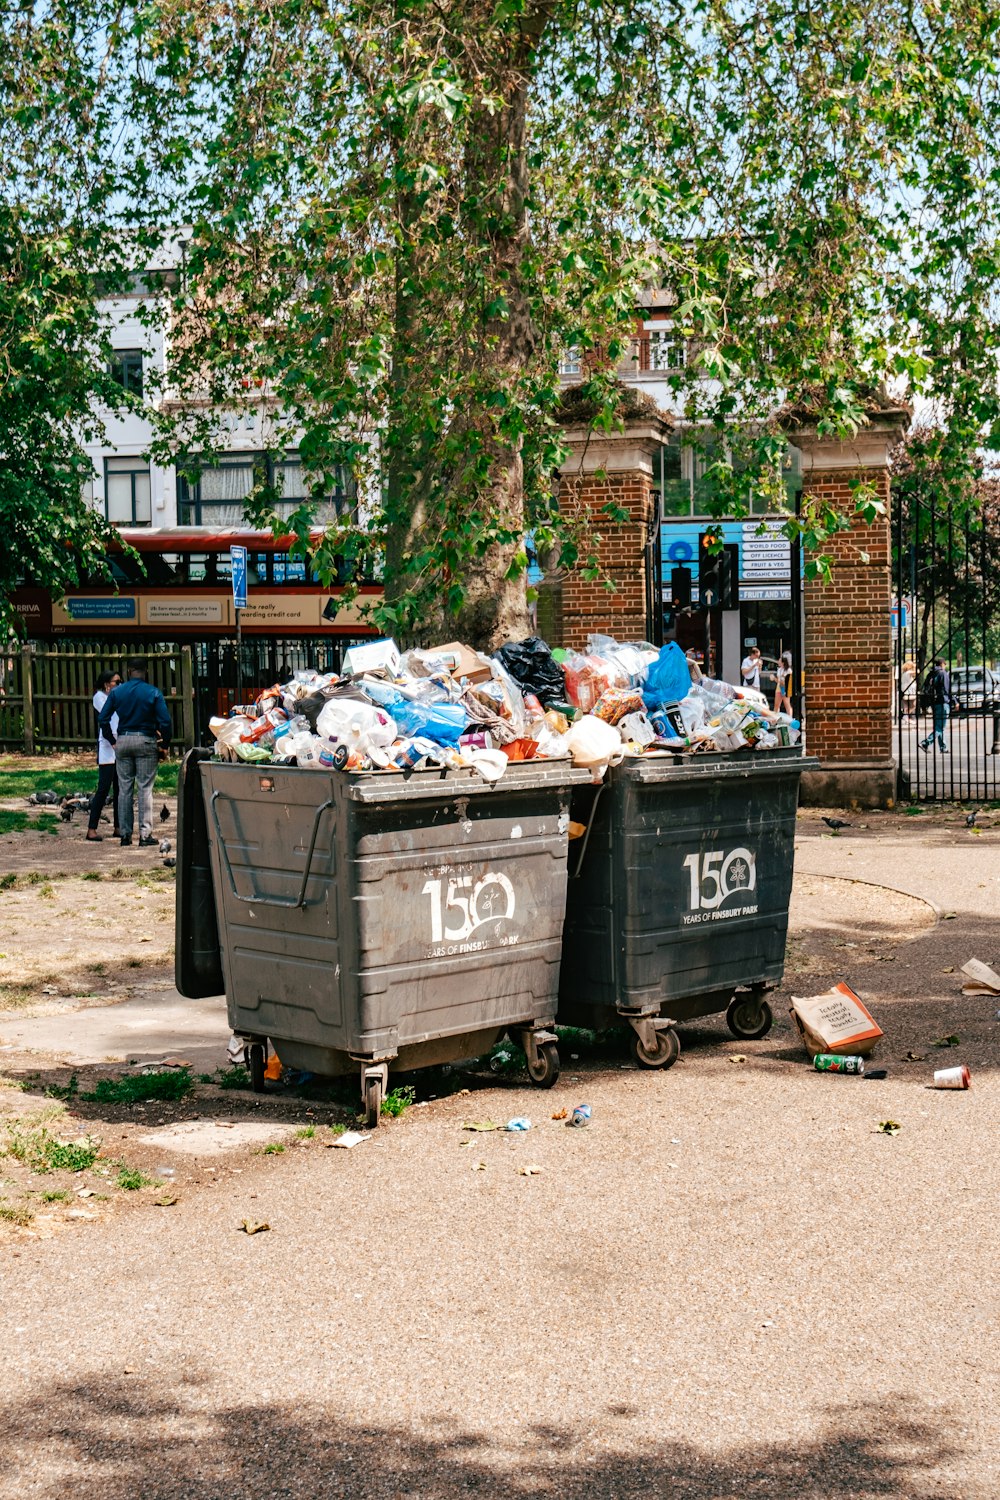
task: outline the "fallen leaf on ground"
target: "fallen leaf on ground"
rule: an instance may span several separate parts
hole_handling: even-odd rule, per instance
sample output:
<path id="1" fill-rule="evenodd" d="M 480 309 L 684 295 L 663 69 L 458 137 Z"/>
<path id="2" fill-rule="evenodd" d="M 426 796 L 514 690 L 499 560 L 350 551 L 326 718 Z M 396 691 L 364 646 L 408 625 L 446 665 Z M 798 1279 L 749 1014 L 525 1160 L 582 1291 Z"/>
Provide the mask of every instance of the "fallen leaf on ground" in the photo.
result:
<path id="1" fill-rule="evenodd" d="M 496 1131 L 505 1128 L 501 1124 L 491 1121 L 481 1121 L 479 1122 L 463 1122 L 461 1129 L 477 1132 L 483 1132 Z"/>
<path id="2" fill-rule="evenodd" d="M 178 1202 L 178 1195 L 174 1194 L 163 1194 L 152 1200 L 154 1206 L 172 1206 Z"/>
<path id="3" fill-rule="evenodd" d="M 952 911 L 942 913 L 942 920 L 951 920 L 956 919 L 957 914 Z"/>
<path id="4" fill-rule="evenodd" d="M 522 1165 L 517 1168 L 517 1174 L 526 1176 L 537 1175 L 541 1173 L 543 1169 L 537 1165 Z"/>
<path id="5" fill-rule="evenodd" d="M 954 1047 L 960 1045 L 960 1037 L 956 1034 L 952 1034 L 935 1040 L 932 1045 L 937 1048 L 945 1048 Z"/>
<path id="6" fill-rule="evenodd" d="M 748 1060 L 746 1055 L 742 1054 L 729 1055 L 728 1062 L 736 1064 L 740 1064 L 744 1063 Z"/>
<path id="7" fill-rule="evenodd" d="M 239 1227 L 248 1235 L 252 1235 L 269 1230 L 271 1226 L 265 1221 L 256 1221 L 249 1219 L 243 1219 Z"/>
<path id="8" fill-rule="evenodd" d="M 946 966 L 941 972 L 946 974 L 955 972 L 954 966 Z"/>
<path id="9" fill-rule="evenodd" d="M 906 1056 L 904 1060 L 910 1062 L 923 1062 L 927 1060 L 927 1054 L 917 1054 L 911 1050 L 907 1052 Z"/>
<path id="10" fill-rule="evenodd" d="M 554 1120 L 561 1120 L 567 1118 L 569 1113 L 568 1109 L 565 1107 L 557 1111 L 553 1112 L 551 1118 Z"/>
<path id="11" fill-rule="evenodd" d="M 902 1129 L 900 1123 L 890 1119 L 879 1121 L 878 1132 L 893 1136 L 898 1133 Z"/>

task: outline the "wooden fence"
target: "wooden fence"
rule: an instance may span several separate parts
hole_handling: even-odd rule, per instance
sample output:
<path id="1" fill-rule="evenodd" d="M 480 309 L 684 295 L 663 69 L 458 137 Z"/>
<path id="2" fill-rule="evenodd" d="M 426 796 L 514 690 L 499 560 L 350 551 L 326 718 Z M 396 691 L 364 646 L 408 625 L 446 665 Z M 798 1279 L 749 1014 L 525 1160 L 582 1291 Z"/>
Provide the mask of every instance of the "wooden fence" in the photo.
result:
<path id="1" fill-rule="evenodd" d="M 97 730 L 92 701 L 99 672 L 107 668 L 124 672 L 130 648 L 81 649 L 71 641 L 50 647 L 9 645 L 0 665 L 0 747 L 23 749 L 26 753 L 89 748 L 95 746 Z M 194 744 L 194 707 L 191 647 L 146 652 L 149 680 L 161 690 L 172 718 L 174 744 Z"/>

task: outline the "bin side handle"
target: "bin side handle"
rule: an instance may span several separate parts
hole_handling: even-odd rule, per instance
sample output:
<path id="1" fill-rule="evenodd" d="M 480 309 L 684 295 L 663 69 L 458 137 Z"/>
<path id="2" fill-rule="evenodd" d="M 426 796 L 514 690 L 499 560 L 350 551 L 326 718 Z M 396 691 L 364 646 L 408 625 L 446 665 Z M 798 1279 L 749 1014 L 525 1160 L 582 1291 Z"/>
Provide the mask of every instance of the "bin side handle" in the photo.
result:
<path id="1" fill-rule="evenodd" d="M 225 840 L 221 828 L 216 803 L 222 792 L 217 788 L 212 794 L 210 803 L 217 836 L 232 895 L 241 902 L 265 906 L 288 908 L 304 908 L 306 904 L 305 897 L 308 884 L 321 820 L 323 813 L 334 806 L 333 799 L 329 799 L 319 806 L 315 812 L 305 866 L 298 895 L 296 899 L 251 895 L 246 897 L 238 892 Z"/>
<path id="2" fill-rule="evenodd" d="M 597 808 L 604 790 L 607 783 L 602 780 L 597 786 L 591 807 L 590 814 L 585 830 L 580 839 L 580 848 L 575 867 L 569 876 L 570 880 L 578 878 L 581 872 L 591 832 L 595 821 Z"/>

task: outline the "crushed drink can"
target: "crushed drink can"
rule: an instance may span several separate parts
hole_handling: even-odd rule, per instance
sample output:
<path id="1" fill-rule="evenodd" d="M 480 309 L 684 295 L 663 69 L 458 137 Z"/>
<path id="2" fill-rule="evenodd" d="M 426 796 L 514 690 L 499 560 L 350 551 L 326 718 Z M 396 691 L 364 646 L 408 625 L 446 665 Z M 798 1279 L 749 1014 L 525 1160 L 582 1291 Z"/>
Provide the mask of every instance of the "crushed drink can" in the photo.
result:
<path id="1" fill-rule="evenodd" d="M 577 1127 L 583 1127 L 589 1125 L 592 1115 L 592 1107 L 588 1104 L 582 1104 L 575 1107 L 572 1112 L 570 1117 L 566 1122 L 568 1126 Z"/>
<path id="2" fill-rule="evenodd" d="M 846 1056 L 828 1053 L 818 1053 L 813 1060 L 814 1070 L 838 1073 L 863 1075 L 865 1066 L 863 1057 L 850 1055 Z"/>

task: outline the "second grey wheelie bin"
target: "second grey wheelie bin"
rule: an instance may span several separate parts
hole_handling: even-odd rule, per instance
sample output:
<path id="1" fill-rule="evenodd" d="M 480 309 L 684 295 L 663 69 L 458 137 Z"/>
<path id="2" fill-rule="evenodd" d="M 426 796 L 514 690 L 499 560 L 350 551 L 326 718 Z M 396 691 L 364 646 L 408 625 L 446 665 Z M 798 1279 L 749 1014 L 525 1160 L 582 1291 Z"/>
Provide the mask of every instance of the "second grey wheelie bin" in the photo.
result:
<path id="1" fill-rule="evenodd" d="M 524 1046 L 531 1080 L 545 1088 L 558 1078 L 559 1061 L 554 1030 L 565 906 L 570 792 L 588 777 L 565 762 L 511 766 L 496 786 L 461 770 L 369 774 L 225 763 L 193 750 L 184 761 L 179 788 L 177 986 L 191 998 L 225 992 L 230 1025 L 246 1042 L 254 1086 L 261 1089 L 269 1038 L 283 1063 L 325 1076 L 358 1072 L 368 1125 L 377 1124 L 390 1070 L 423 1067 L 483 1053 L 508 1031 Z"/>
<path id="2" fill-rule="evenodd" d="M 586 830 L 571 850 L 558 1023 L 600 1029 L 621 1021 L 633 1028 L 633 1056 L 642 1067 L 670 1067 L 680 1052 L 674 1022 L 724 1011 L 732 1034 L 747 1040 L 766 1036 L 774 1019 L 764 994 L 780 982 L 783 972 L 792 881 L 795 822 L 801 773 L 817 766 L 796 747 L 756 753 L 631 758 L 610 769 L 603 785 L 573 791 L 573 819 Z"/>

